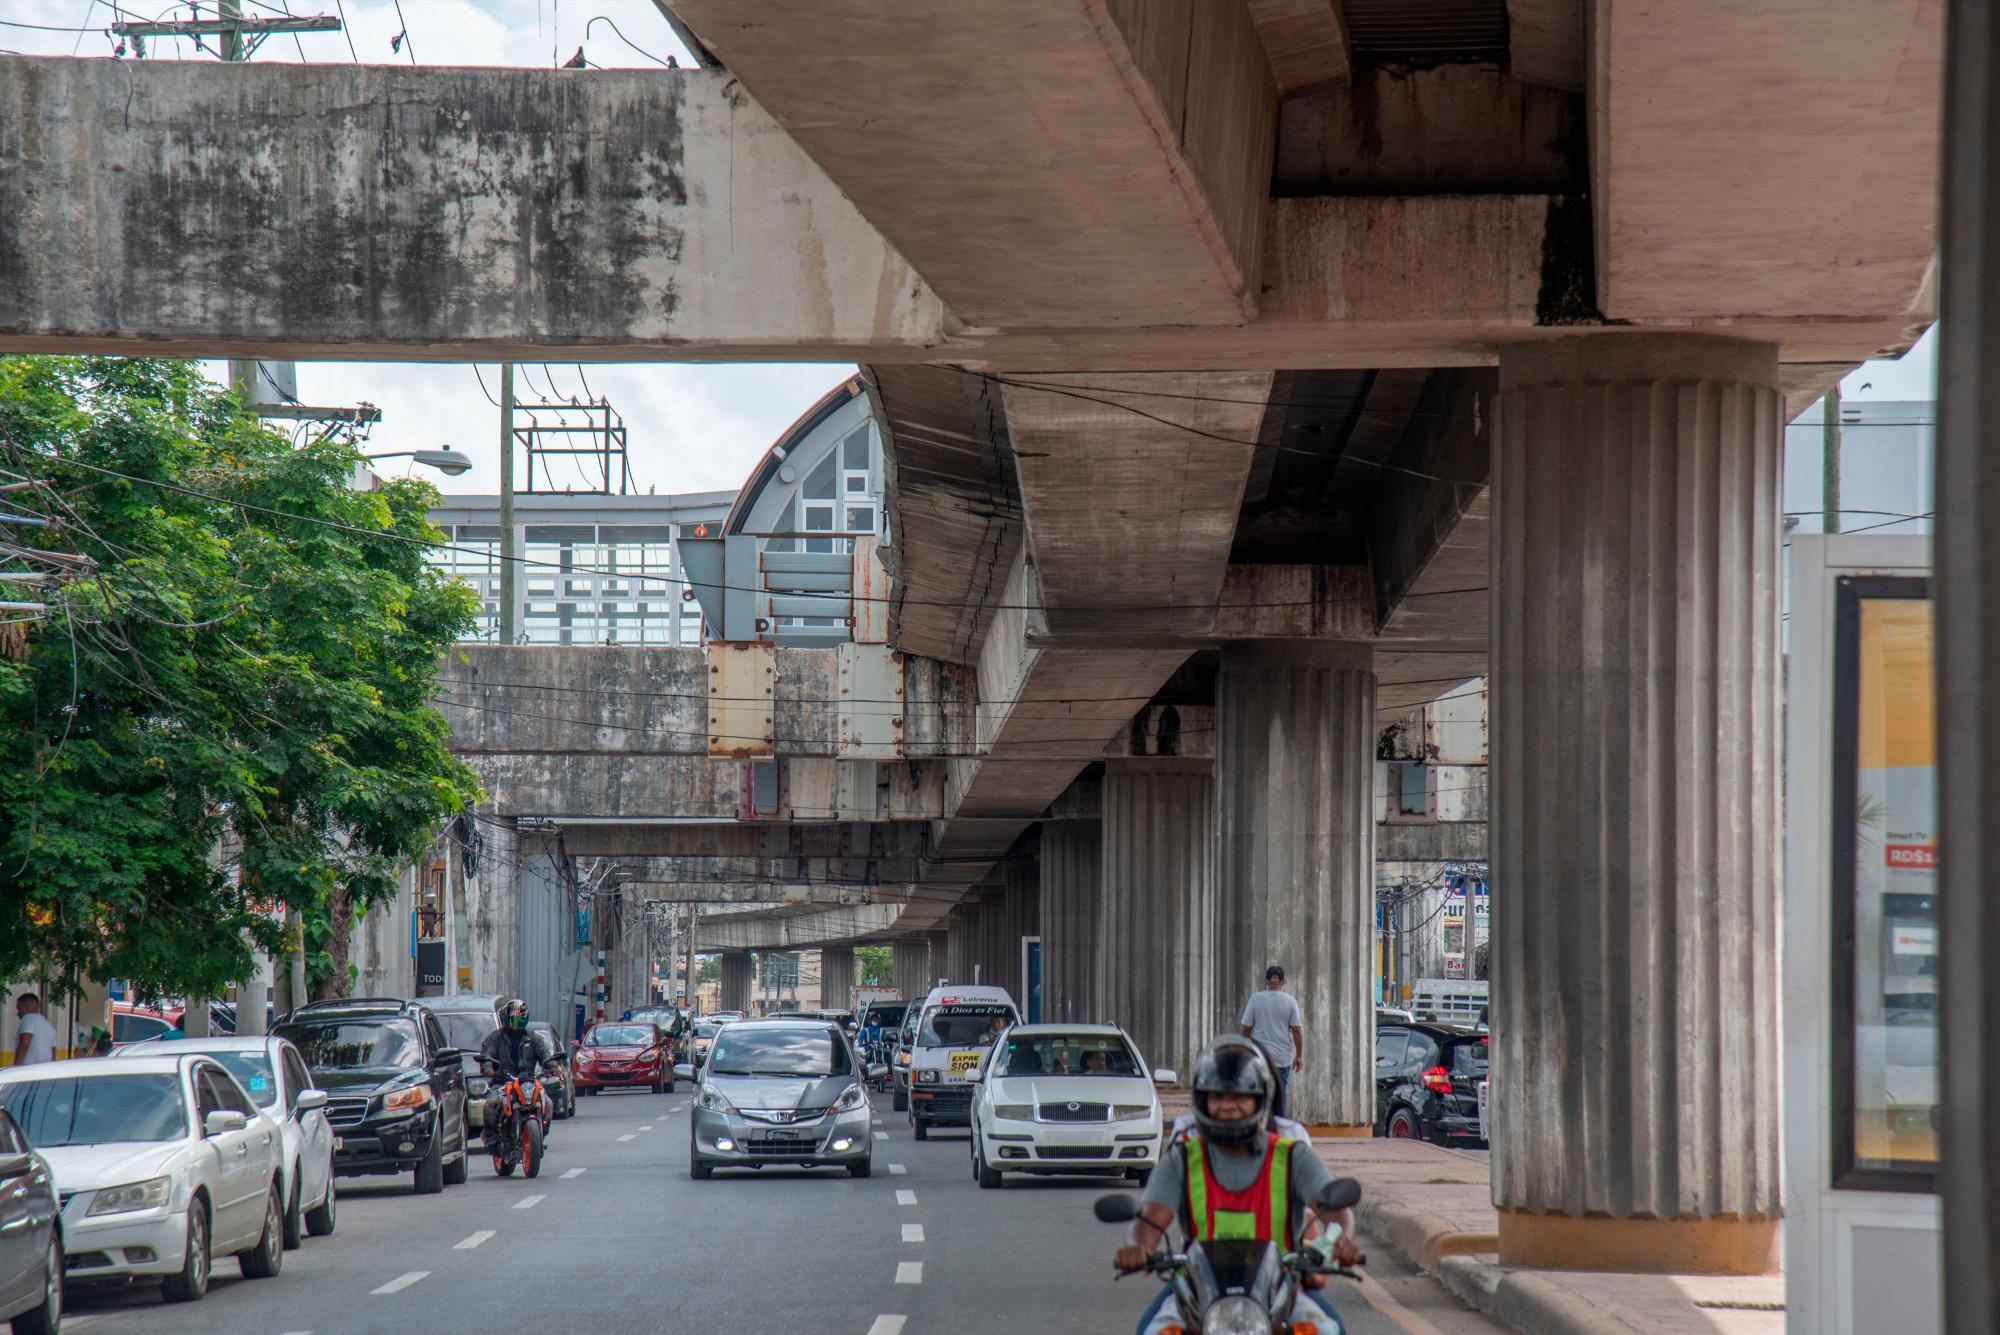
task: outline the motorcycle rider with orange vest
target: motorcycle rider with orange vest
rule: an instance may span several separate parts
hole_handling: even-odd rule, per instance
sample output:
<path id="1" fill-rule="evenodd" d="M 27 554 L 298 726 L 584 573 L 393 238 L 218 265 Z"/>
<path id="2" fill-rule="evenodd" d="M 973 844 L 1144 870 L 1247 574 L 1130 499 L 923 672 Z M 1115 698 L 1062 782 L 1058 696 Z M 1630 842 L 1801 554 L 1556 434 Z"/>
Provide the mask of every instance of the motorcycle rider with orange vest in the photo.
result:
<path id="1" fill-rule="evenodd" d="M 1122 1273 L 1142 1270 L 1176 1220 L 1188 1242 L 1224 1239 L 1274 1241 L 1290 1252 L 1323 1231 L 1310 1203 L 1331 1183 L 1331 1174 L 1309 1142 L 1271 1129 L 1274 1081 L 1263 1053 L 1246 1038 L 1227 1036 L 1218 1038 L 1197 1064 L 1193 1082 L 1194 1129 L 1179 1135 L 1152 1173 L 1139 1212 L 1113 1262 Z M 1341 1229 L 1330 1256 L 1348 1266 L 1361 1259 L 1351 1210 L 1342 1210 L 1328 1220 Z M 1166 1285 L 1138 1329 L 1145 1332 L 1173 1291 Z M 1305 1286 L 1316 1290 L 1325 1284 L 1324 1276 L 1307 1275 Z M 1326 1307 L 1314 1292 L 1311 1300 Z"/>

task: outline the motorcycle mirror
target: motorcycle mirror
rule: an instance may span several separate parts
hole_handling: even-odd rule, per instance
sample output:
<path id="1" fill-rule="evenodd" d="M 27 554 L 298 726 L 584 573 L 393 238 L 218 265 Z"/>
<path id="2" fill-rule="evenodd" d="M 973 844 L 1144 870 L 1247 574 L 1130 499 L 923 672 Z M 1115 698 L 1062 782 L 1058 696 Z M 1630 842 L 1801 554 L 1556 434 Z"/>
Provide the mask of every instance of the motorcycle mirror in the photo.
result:
<path id="1" fill-rule="evenodd" d="M 1352 1207 L 1361 1200 L 1362 1192 L 1361 1184 L 1351 1177 L 1333 1181 L 1315 1198 L 1314 1205 L 1316 1210 L 1322 1214 L 1329 1214 Z"/>
<path id="2" fill-rule="evenodd" d="M 1099 1197 L 1094 1204 L 1094 1214 L 1099 1221 L 1112 1224 L 1128 1222 L 1139 1216 L 1140 1204 L 1136 1197 L 1125 1193 L 1114 1193 Z"/>

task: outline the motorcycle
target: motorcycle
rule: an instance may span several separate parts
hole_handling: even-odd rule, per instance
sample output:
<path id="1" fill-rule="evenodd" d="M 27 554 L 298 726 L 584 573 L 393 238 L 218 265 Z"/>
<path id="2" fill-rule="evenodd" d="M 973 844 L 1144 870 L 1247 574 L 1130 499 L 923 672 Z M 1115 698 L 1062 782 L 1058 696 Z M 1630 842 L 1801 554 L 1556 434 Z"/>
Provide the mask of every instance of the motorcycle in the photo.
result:
<path id="1" fill-rule="evenodd" d="M 1146 1328 L 1145 1335 L 1175 1327 L 1194 1335 L 1345 1335 L 1344 1323 L 1307 1302 L 1296 1311 L 1305 1275 L 1329 1275 L 1359 1281 L 1356 1271 L 1328 1263 L 1327 1252 L 1339 1235 L 1339 1227 L 1328 1222 L 1323 1236 L 1299 1251 L 1283 1252 L 1276 1242 L 1264 1240 L 1214 1240 L 1192 1243 L 1184 1253 L 1154 1253 L 1144 1271 L 1172 1285 L 1177 1317 L 1166 1308 Z M 1350 1207 L 1360 1200 L 1361 1186 L 1351 1178 L 1332 1182 L 1313 1203 L 1314 1212 L 1324 1217 Z M 1121 1193 L 1100 1197 L 1093 1208 L 1099 1221 L 1126 1224 L 1139 1215 L 1140 1203 L 1136 1197 Z"/>
<path id="2" fill-rule="evenodd" d="M 537 1177 L 542 1166 L 546 1128 L 544 1117 L 545 1100 L 537 1076 L 509 1075 L 501 1086 L 502 1102 L 498 1118 L 487 1127 L 487 1142 L 495 1147 L 492 1159 L 496 1174 L 503 1177 L 511 1176 L 518 1165 L 527 1178 Z M 489 1065 L 489 1078 L 499 1081 L 497 1069 Z"/>

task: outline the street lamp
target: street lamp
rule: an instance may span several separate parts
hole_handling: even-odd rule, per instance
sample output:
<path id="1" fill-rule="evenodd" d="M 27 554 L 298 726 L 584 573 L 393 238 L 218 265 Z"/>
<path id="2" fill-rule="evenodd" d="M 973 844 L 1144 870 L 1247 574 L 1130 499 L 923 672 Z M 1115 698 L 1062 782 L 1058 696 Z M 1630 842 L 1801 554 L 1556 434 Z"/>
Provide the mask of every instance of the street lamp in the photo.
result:
<path id="1" fill-rule="evenodd" d="M 472 467 L 472 460 L 464 453 L 447 448 L 404 451 L 396 451 L 365 455 L 366 460 L 373 461 L 398 457 L 411 457 L 415 463 L 435 468 L 446 475 L 455 476 L 465 473 Z"/>

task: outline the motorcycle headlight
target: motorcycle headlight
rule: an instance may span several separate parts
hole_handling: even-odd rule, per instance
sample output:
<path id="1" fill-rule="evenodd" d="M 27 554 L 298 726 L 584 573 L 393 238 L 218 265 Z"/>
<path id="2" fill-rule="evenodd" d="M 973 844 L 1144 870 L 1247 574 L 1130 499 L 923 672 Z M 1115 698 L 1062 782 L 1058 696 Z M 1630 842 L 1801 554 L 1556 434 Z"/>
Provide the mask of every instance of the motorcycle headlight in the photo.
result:
<path id="1" fill-rule="evenodd" d="M 421 1108 L 431 1101 L 432 1094 L 428 1085 L 416 1085 L 390 1094 L 385 1097 L 383 1106 L 385 1111 L 390 1111 Z"/>
<path id="2" fill-rule="evenodd" d="M 700 1107 L 706 1110 L 727 1113 L 733 1113 L 737 1110 L 720 1091 L 712 1087 L 706 1087 L 700 1093 L 698 1102 Z"/>
<path id="3" fill-rule="evenodd" d="M 163 1176 L 139 1182 L 98 1190 L 86 1214 L 92 1216 L 125 1212 L 158 1207 L 166 1204 L 171 1196 L 171 1179 Z"/>
<path id="4" fill-rule="evenodd" d="M 1111 1121 L 1130 1121 L 1143 1120 L 1150 1115 L 1152 1110 L 1150 1105 L 1115 1105 L 1112 1111 Z"/>
<path id="5" fill-rule="evenodd" d="M 1271 1318 L 1263 1306 L 1248 1296 L 1236 1295 L 1221 1298 L 1209 1307 L 1203 1319 L 1204 1335 L 1268 1335 L 1272 1328 Z"/>
<path id="6" fill-rule="evenodd" d="M 474 1078 L 467 1081 L 467 1092 L 469 1096 L 478 1097 L 484 1097 L 489 1091 L 489 1082 L 483 1078 Z"/>
<path id="7" fill-rule="evenodd" d="M 850 1087 L 841 1094 L 834 1106 L 837 1111 L 850 1111 L 858 1109 L 865 1104 L 865 1094 L 861 1086 L 857 1084 Z"/>
<path id="8" fill-rule="evenodd" d="M 939 1083 L 942 1077 L 942 1072 L 936 1069 L 926 1069 L 916 1072 L 916 1079 L 918 1083 L 927 1084 Z"/>

